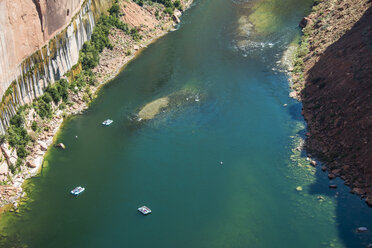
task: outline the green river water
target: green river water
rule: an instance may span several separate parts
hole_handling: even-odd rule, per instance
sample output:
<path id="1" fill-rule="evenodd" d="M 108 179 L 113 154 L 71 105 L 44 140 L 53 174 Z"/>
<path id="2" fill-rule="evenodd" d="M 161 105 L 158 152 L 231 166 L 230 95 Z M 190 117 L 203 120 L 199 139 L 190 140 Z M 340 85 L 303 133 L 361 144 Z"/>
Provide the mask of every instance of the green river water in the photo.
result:
<path id="1" fill-rule="evenodd" d="M 179 29 L 158 40 L 127 66 L 120 75 L 102 89 L 99 96 L 85 113 L 66 122 L 57 140 L 67 146 L 66 150 L 51 148 L 46 157 L 41 174 L 27 182 L 28 198 L 21 204 L 19 213 L 6 213 L 0 219 L 0 247 L 91 247 L 166 248 L 233 247 L 365 247 L 372 242 L 371 232 L 356 233 L 356 228 L 362 225 L 372 229 L 372 211 L 337 179 L 338 189 L 328 189 L 329 181 L 326 174 L 309 166 L 304 152 L 294 150 L 306 132 L 306 126 L 301 116 L 301 104 L 289 98 L 288 82 L 278 63 L 286 47 L 299 34 L 298 23 L 311 9 L 312 0 L 260 0 L 256 1 L 198 0 L 184 15 Z M 153 120 L 138 123 L 134 117 L 141 106 L 158 98 L 174 94 L 178 100 Z M 70 196 L 69 191 L 79 185 L 86 187 L 86 191 L 78 198 Z M 154 212 L 144 217 L 136 209 L 143 205 L 149 206 Z M 115 120 L 111 126 L 103 127 L 100 122 L 108 118 Z M 301 186 L 303 190 L 297 191 L 296 186 Z"/>

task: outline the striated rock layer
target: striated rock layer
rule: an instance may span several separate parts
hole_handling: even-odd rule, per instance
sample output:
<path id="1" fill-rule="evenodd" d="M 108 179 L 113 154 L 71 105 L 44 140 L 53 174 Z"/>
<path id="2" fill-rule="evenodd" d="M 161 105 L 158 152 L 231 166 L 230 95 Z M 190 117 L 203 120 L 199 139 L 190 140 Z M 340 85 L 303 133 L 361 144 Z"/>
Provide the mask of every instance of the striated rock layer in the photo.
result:
<path id="1" fill-rule="evenodd" d="M 15 113 L 17 106 L 29 103 L 43 93 L 43 88 L 61 77 L 77 63 L 80 49 L 85 41 L 89 40 L 97 17 L 110 6 L 112 0 L 69 0 L 57 1 L 35 0 L 24 0 L 20 1 L 2 0 L 0 4 L 0 97 L 2 97 L 2 103 L 0 107 L 0 133 L 4 133 L 10 118 Z"/>
<path id="2" fill-rule="evenodd" d="M 305 86 L 301 95 L 303 102 L 303 113 L 308 125 L 307 149 L 325 161 L 331 173 L 344 179 L 346 184 L 352 186 L 352 192 L 367 197 L 367 203 L 372 204 L 372 14 L 371 1 L 346 0 L 348 1 L 325 1 L 319 5 L 319 10 L 309 15 L 304 25 L 312 25 L 309 42 L 310 52 L 304 59 L 305 71 Z"/>

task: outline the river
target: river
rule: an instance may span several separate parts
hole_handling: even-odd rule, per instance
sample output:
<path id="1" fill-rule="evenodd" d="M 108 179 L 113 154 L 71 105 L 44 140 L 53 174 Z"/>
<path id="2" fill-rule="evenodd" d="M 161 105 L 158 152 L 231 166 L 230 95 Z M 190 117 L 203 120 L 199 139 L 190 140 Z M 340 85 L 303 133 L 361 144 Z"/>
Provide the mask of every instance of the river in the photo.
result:
<path id="1" fill-rule="evenodd" d="M 357 233 L 356 228 L 363 225 L 372 230 L 372 212 L 357 196 L 349 194 L 349 189 L 343 185 L 341 180 L 335 180 L 338 189 L 328 189 L 329 181 L 326 174 L 310 166 L 305 153 L 294 150 L 307 130 L 301 115 L 301 103 L 289 98 L 287 77 L 278 62 L 289 43 L 299 34 L 298 23 L 311 9 L 312 0 L 259 0 L 250 2 L 241 0 L 199 0 L 184 14 L 180 27 L 148 47 L 113 80 L 102 89 L 99 96 L 85 113 L 67 120 L 56 140 L 67 145 L 66 151 L 52 147 L 46 156 L 42 173 L 26 183 L 27 199 L 21 204 L 19 213 L 5 213 L 1 219 L 1 247 L 90 247 L 157 247 L 161 248 L 240 247 L 363 247 L 372 242 L 371 232 Z M 161 97 L 177 95 L 177 101 L 151 120 L 138 123 L 133 117 L 143 105 Z M 80 197 L 72 197 L 68 192 L 80 184 L 87 189 Z M 154 213 L 142 216 L 136 209 L 143 205 L 150 207 Z M 100 122 L 108 118 L 115 120 L 111 126 L 103 127 Z M 300 185 L 303 191 L 295 190 Z"/>

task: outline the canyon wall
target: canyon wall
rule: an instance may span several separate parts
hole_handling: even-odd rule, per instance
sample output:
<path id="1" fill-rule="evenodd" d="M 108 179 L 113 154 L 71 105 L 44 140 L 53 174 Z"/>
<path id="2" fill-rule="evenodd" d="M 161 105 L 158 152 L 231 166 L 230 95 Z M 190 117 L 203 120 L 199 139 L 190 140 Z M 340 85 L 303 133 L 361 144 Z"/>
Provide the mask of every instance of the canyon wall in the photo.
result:
<path id="1" fill-rule="evenodd" d="M 308 34 L 309 53 L 303 58 L 305 83 L 301 95 L 303 102 L 303 113 L 308 125 L 308 137 L 306 143 L 307 149 L 324 161 L 329 171 L 329 179 L 339 176 L 352 188 L 352 192 L 367 198 L 366 202 L 372 206 L 372 6 L 372 2 L 368 0 L 350 0 L 344 1 L 338 0 L 336 1 L 324 1 L 316 7 L 316 11 L 303 20 L 302 24 L 308 30 L 304 31 Z"/>
<path id="2" fill-rule="evenodd" d="M 15 113 L 18 106 L 28 103 L 43 93 L 43 89 L 49 84 L 59 79 L 78 62 L 79 52 L 85 41 L 89 40 L 98 17 L 101 13 L 110 7 L 112 0 L 22 0 L 18 1 L 8 0 L 0 0 L 0 96 L 2 100 L 0 107 L 0 133 L 4 133 L 11 117 Z"/>

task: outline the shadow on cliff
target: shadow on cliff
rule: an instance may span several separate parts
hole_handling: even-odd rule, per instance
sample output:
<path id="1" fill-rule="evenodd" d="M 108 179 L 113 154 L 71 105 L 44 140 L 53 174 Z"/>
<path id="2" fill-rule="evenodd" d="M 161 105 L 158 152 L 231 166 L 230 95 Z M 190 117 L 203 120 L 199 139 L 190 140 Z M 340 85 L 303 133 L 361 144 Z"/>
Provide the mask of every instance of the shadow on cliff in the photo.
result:
<path id="1" fill-rule="evenodd" d="M 326 200 L 333 198 L 336 202 L 335 219 L 340 238 L 346 247 L 372 247 L 372 230 L 372 209 L 358 196 L 350 193 L 350 188 L 343 183 L 357 187 L 365 192 L 371 192 L 372 176 L 372 131 L 372 113 L 371 109 L 372 105 L 372 8 L 370 7 L 355 25 L 337 41 L 327 48 L 325 52 L 320 56 L 318 61 L 309 71 L 305 88 L 302 93 L 303 101 L 304 116 L 307 121 L 310 134 L 306 142 L 307 149 L 320 157 L 327 157 L 326 165 L 333 173 L 341 175 L 345 182 L 339 178 L 328 180 L 328 173 L 322 172 L 319 165 L 316 174 L 316 182 L 310 186 L 310 193 L 318 196 L 322 195 L 327 196 Z M 355 231 L 359 227 L 367 227 L 369 231 L 362 233 Z M 338 185 L 336 189 L 328 188 L 331 184 Z"/>

